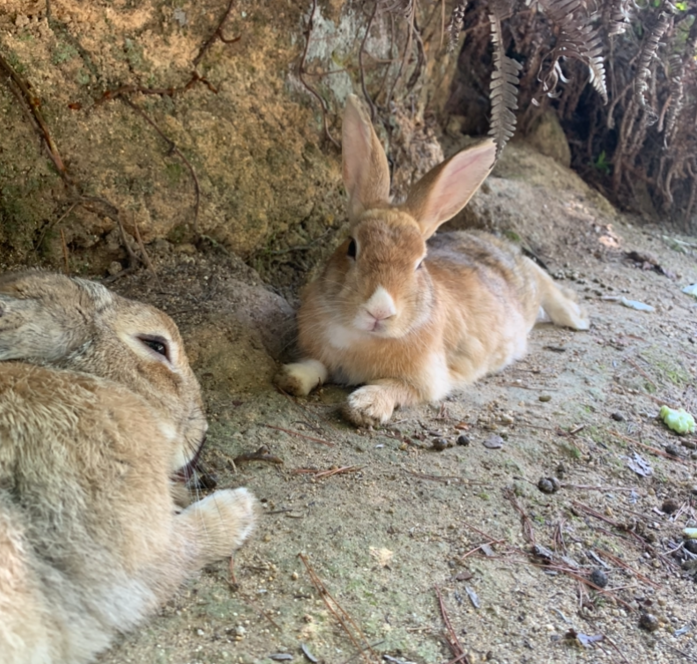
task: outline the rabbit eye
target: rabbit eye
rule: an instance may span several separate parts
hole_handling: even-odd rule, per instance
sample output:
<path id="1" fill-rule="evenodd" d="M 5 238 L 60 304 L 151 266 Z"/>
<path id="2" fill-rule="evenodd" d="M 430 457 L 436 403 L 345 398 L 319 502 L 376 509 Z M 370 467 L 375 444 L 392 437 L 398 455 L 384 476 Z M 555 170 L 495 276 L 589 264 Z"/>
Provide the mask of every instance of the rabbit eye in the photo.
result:
<path id="1" fill-rule="evenodd" d="M 355 240 L 351 238 L 348 246 L 347 255 L 351 258 L 356 258 L 357 250 L 357 246 Z"/>
<path id="2" fill-rule="evenodd" d="M 417 265 L 415 269 L 418 270 L 420 270 L 423 266 L 424 262 L 423 258 Z"/>
<path id="3" fill-rule="evenodd" d="M 145 345 L 155 352 L 169 359 L 169 354 L 168 347 L 166 341 L 161 339 L 157 338 L 140 337 L 140 341 Z"/>

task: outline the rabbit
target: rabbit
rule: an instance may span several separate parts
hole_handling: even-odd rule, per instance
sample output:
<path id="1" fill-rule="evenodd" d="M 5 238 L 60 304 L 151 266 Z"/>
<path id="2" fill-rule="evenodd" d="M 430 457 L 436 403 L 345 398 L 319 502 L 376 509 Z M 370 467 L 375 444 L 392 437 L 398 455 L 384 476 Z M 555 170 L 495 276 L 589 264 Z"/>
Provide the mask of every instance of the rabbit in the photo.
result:
<path id="1" fill-rule="evenodd" d="M 491 139 L 462 151 L 435 167 L 412 187 L 403 205 L 389 203 L 390 176 L 386 155 L 366 113 L 355 96 L 348 97 L 342 129 L 343 178 L 348 196 L 349 237 L 336 249 L 318 278 L 304 289 L 298 314 L 300 361 L 284 365 L 274 380 L 279 388 L 294 395 L 304 395 L 328 380 L 350 385 L 363 385 L 349 395 L 342 412 L 353 425 L 364 427 L 387 423 L 396 407 L 440 399 L 490 373 L 500 370 L 525 355 L 528 335 L 542 309 L 555 324 L 579 330 L 589 329 L 589 317 L 577 304 L 573 293 L 558 286 L 546 272 L 508 243 L 481 232 L 451 232 L 434 235 L 439 226 L 461 210 L 493 168 L 496 148 Z"/>
<path id="2" fill-rule="evenodd" d="M 175 503 L 175 474 L 195 464 L 207 430 L 199 385 L 189 366 L 176 325 L 166 314 L 151 306 L 120 297 L 98 283 L 37 271 L 0 276 L 0 660 L 5 664 L 78 664 L 89 662 L 119 634 L 135 627 L 186 579 L 207 564 L 231 555 L 248 537 L 255 523 L 255 498 L 244 488 L 217 491 L 181 510 Z"/>

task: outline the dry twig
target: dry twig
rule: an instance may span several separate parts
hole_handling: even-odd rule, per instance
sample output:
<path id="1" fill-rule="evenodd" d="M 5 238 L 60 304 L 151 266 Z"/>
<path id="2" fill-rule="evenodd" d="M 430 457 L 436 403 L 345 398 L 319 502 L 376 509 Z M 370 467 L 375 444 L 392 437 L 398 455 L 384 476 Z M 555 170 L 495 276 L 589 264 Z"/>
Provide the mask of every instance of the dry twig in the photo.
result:
<path id="1" fill-rule="evenodd" d="M 330 594 L 323 583 L 310 564 L 306 556 L 301 553 L 298 555 L 307 570 L 312 582 L 328 609 L 338 621 L 346 633 L 353 644 L 359 651 L 363 660 L 369 664 L 374 664 L 379 663 L 379 658 L 370 645 L 361 629 L 344 609 L 340 605 L 336 599 Z M 371 659 L 367 658 L 365 650 L 369 652 L 372 658 L 372 663 Z M 355 635 L 350 628 L 354 629 L 356 633 Z M 359 642 L 363 642 L 363 647 Z"/>
<path id="2" fill-rule="evenodd" d="M 252 453 L 244 453 L 235 457 L 232 462 L 236 465 L 245 462 L 258 461 L 281 465 L 285 462 L 277 456 L 271 454 L 270 450 L 265 444 Z"/>
<path id="3" fill-rule="evenodd" d="M 223 15 L 220 20 L 216 29 L 213 33 L 200 48 L 199 52 L 193 61 L 194 66 L 198 66 L 199 63 L 208 49 L 212 46 L 216 39 L 220 39 L 223 43 L 228 44 L 238 41 L 242 37 L 236 37 L 231 39 L 227 39 L 223 36 L 222 31 L 223 26 L 230 14 L 234 4 L 235 0 L 229 0 L 228 5 Z"/>
<path id="4" fill-rule="evenodd" d="M 434 586 L 436 594 L 438 599 L 440 611 L 444 622 L 448 631 L 448 635 L 447 639 L 450 647 L 455 658 L 448 663 L 449 664 L 461 663 L 470 664 L 466 654 L 466 653 L 455 632 L 449 619 L 441 592 L 438 586 Z"/>
<path id="5" fill-rule="evenodd" d="M 338 149 L 342 146 L 335 140 L 329 131 L 327 115 L 327 110 L 324 99 L 307 82 L 304 77 L 304 68 L 310 41 L 311 34 L 314 26 L 313 21 L 314 16 L 317 6 L 317 0 L 313 0 L 313 2 L 308 21 L 305 33 L 305 43 L 298 69 L 298 77 L 302 84 L 319 102 L 322 113 L 324 132 L 327 137 Z"/>
<path id="6" fill-rule="evenodd" d="M 511 503 L 515 510 L 520 514 L 523 531 L 523 536 L 526 542 L 531 544 L 535 544 L 535 535 L 531 520 L 518 501 L 514 492 L 510 487 L 506 487 L 503 492 L 504 497 Z"/>

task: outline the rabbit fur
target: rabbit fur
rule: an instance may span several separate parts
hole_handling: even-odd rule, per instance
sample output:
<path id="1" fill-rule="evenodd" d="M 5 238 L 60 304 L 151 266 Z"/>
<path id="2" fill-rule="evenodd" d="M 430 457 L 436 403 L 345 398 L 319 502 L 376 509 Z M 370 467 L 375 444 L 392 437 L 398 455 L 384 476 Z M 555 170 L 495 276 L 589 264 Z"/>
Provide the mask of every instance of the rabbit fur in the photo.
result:
<path id="1" fill-rule="evenodd" d="M 456 154 L 427 173 L 412 189 L 401 206 L 389 203 L 389 168 L 384 150 L 364 109 L 355 96 L 349 97 L 345 110 L 342 141 L 343 177 L 348 196 L 349 238 L 335 251 L 318 278 L 305 289 L 298 315 L 300 362 L 285 365 L 274 379 L 279 388 L 296 395 L 304 395 L 328 380 L 361 387 L 350 394 L 342 412 L 355 426 L 368 426 L 388 422 L 395 407 L 439 399 L 489 373 L 501 369 L 526 354 L 527 337 L 542 310 L 556 324 L 579 330 L 589 329 L 589 318 L 576 302 L 573 293 L 558 286 L 549 275 L 514 246 L 486 233 L 470 232 L 435 233 L 438 227 L 462 209 L 489 173 L 495 160 L 495 146 L 491 139 Z"/>
<path id="2" fill-rule="evenodd" d="M 249 536 L 255 521 L 255 500 L 245 488 L 218 491 L 182 510 L 175 504 L 173 476 L 182 468 L 195 462 L 207 429 L 199 386 L 188 364 L 179 333 L 171 318 L 153 307 L 118 296 L 97 283 L 40 271 L 0 276 L 0 620 L 0 660 L 4 664 L 76 664 L 92 661 L 98 652 L 108 647 L 115 635 L 131 629 L 191 575 L 210 562 L 229 556 Z"/>

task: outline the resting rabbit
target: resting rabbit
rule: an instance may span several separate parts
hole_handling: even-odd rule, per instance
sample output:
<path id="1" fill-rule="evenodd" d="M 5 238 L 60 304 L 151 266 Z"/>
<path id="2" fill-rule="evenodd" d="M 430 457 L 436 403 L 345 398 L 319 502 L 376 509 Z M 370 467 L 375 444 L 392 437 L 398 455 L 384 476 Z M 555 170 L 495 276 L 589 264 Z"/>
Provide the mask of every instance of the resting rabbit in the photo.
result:
<path id="1" fill-rule="evenodd" d="M 0 277 L 0 425 L 0 660 L 5 664 L 74 664 L 91 661 L 118 633 L 131 629 L 187 578 L 208 563 L 230 555 L 248 536 L 254 524 L 254 498 L 244 489 L 218 491 L 180 511 L 173 500 L 173 475 L 195 461 L 207 431 L 199 386 L 189 366 L 177 328 L 169 317 L 151 306 L 122 298 L 96 283 L 37 271 Z"/>
<path id="2" fill-rule="evenodd" d="M 485 233 L 452 232 L 433 236 L 438 227 L 459 212 L 489 174 L 495 159 L 495 145 L 489 140 L 459 153 L 432 169 L 413 186 L 404 204 L 390 205 L 388 161 L 367 115 L 354 95 L 347 101 L 343 126 L 343 177 L 348 196 L 349 238 L 335 251 L 319 277 L 306 288 L 298 315 L 301 362 L 285 365 L 275 380 L 282 389 L 301 396 L 328 380 L 350 385 L 365 384 L 349 395 L 343 414 L 358 427 L 388 422 L 395 407 L 442 399 L 449 393 L 505 366 L 526 354 L 527 337 L 542 308 L 555 324 L 586 331 L 590 322 L 569 291 L 559 287 L 547 273 L 509 244 Z"/>

